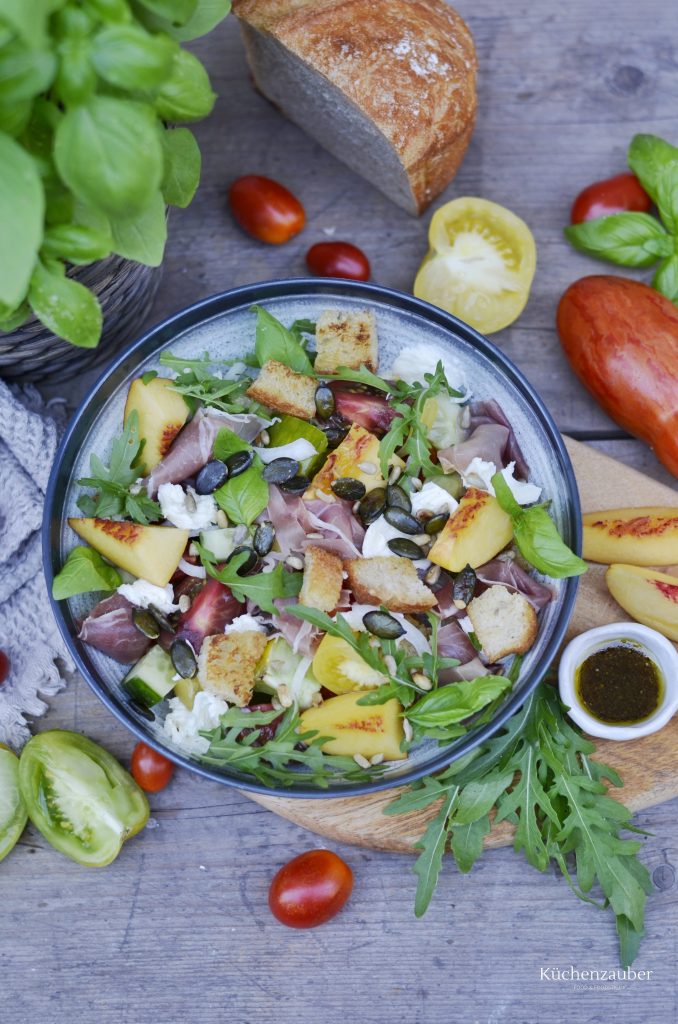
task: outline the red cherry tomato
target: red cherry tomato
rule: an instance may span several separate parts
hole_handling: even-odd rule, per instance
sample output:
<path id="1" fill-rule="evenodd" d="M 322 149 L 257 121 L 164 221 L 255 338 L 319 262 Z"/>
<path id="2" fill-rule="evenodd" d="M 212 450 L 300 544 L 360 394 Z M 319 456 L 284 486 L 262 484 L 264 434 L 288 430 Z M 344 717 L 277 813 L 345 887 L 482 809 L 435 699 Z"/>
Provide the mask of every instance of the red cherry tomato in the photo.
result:
<path id="1" fill-rule="evenodd" d="M 149 746 L 140 741 L 134 749 L 131 762 L 131 773 L 138 785 L 147 792 L 154 793 L 164 789 L 173 777 L 174 767 L 172 762 Z"/>
<path id="2" fill-rule="evenodd" d="M 571 223 L 575 224 L 616 213 L 633 211 L 638 212 L 648 212 L 651 206 L 651 199 L 645 191 L 636 176 L 631 173 L 623 173 L 602 181 L 593 183 L 582 191 L 575 200 L 571 212 Z"/>
<path id="3" fill-rule="evenodd" d="M 315 849 L 302 854 L 284 865 L 275 876 L 269 889 L 269 906 L 274 916 L 284 925 L 297 928 L 312 928 L 326 922 L 341 910 L 349 898 L 353 885 L 353 874 L 350 868 L 339 856 L 328 850 Z"/>
<path id="4" fill-rule="evenodd" d="M 302 230 L 305 224 L 305 212 L 303 206 L 291 192 L 278 182 L 262 176 L 246 175 L 234 181 L 229 190 L 229 202 L 234 218 L 243 230 L 261 241 L 271 244 L 281 244 L 288 241 Z"/>
<path id="5" fill-rule="evenodd" d="M 341 278 L 363 281 L 368 281 L 371 271 L 369 261 L 365 255 L 358 247 L 346 242 L 337 241 L 335 242 L 323 242 L 313 245 L 306 254 L 306 262 L 309 269 L 315 276 Z"/>
<path id="6" fill-rule="evenodd" d="M 9 656 L 4 651 L 0 649 L 0 685 L 2 685 L 8 677 L 11 666 L 11 662 Z"/>

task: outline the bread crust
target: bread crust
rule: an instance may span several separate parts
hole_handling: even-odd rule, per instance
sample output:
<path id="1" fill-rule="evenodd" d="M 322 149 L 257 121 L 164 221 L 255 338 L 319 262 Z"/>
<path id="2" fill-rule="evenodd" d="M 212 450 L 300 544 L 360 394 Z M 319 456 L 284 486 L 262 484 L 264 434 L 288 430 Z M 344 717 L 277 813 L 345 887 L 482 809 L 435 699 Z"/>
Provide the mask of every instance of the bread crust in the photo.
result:
<path id="1" fill-rule="evenodd" d="M 474 125 L 477 105 L 476 84 L 477 60 L 472 35 L 462 18 L 443 0 L 233 0 L 233 12 L 246 24 L 267 33 L 335 86 L 374 123 L 394 148 L 408 176 L 417 213 L 421 213 L 454 177 L 469 143 Z"/>

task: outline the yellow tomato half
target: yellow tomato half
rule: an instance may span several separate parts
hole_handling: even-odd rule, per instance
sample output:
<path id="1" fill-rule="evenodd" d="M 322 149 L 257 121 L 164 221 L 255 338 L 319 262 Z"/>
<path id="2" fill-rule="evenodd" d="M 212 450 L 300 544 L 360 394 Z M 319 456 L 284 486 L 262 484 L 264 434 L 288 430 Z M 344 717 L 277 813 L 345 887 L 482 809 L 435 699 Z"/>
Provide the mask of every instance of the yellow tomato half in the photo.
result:
<path id="1" fill-rule="evenodd" d="M 512 323 L 525 308 L 536 267 L 536 248 L 533 236 L 525 222 L 506 208 L 487 200 L 471 197 L 461 197 L 445 204 L 434 213 L 429 229 L 430 249 L 416 277 L 413 290 L 415 295 L 453 314 L 484 334 L 494 333 Z"/>
<path id="2" fill-rule="evenodd" d="M 357 689 L 377 686 L 387 681 L 385 676 L 369 666 L 344 639 L 325 634 L 316 652 L 312 667 L 315 677 L 321 685 L 335 694 L 344 694 Z"/>

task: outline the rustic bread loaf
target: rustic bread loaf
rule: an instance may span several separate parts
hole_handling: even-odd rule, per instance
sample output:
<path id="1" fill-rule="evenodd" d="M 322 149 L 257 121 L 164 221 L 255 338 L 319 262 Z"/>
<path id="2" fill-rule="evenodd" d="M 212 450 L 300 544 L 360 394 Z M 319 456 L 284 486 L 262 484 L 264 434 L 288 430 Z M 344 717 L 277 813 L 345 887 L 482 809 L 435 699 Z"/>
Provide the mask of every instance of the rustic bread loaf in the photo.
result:
<path id="1" fill-rule="evenodd" d="M 447 186 L 459 167 L 472 133 L 476 110 L 476 57 L 472 37 L 462 18 L 443 0 L 233 0 L 233 12 L 240 18 L 248 57 L 257 87 L 290 118 L 346 164 L 375 185 L 399 206 L 418 215 Z"/>

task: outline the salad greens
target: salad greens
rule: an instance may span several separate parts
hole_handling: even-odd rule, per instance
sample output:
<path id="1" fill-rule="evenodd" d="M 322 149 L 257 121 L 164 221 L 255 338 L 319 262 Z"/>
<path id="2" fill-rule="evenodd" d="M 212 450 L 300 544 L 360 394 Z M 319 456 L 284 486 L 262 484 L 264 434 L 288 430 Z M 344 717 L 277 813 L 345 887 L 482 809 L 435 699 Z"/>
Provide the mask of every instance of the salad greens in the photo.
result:
<path id="1" fill-rule="evenodd" d="M 281 322 L 261 306 L 256 305 L 250 308 L 256 315 L 255 355 L 260 367 L 270 360 L 276 360 L 301 373 L 312 373 L 312 364 L 302 342 L 302 333 L 315 328 L 311 321 L 298 321 L 288 330 Z"/>
<path id="2" fill-rule="evenodd" d="M 643 934 L 644 907 L 651 884 L 647 870 L 637 857 L 640 842 L 622 838 L 622 830 L 641 832 L 631 824 L 631 812 L 608 795 L 604 779 L 617 788 L 623 784 L 613 769 L 590 758 L 596 747 L 568 721 L 555 689 L 543 682 L 496 735 L 436 776 L 417 781 L 384 809 L 389 816 L 439 805 L 439 810 L 416 845 L 421 852 L 413 868 L 418 877 L 415 913 L 420 917 L 427 909 L 437 883 L 445 850 L 450 849 L 461 872 L 469 871 L 482 853 L 484 837 L 490 832 L 492 810 L 496 824 L 506 819 L 515 826 L 514 850 L 523 852 L 529 863 L 543 873 L 554 862 L 577 897 L 602 909 L 610 907 L 616 918 L 622 965 L 627 968 L 636 956 Z M 602 892 L 602 899 L 591 895 L 595 883 Z"/>
<path id="3" fill-rule="evenodd" d="M 70 551 L 66 562 L 53 581 L 52 594 L 55 600 L 61 600 L 79 594 L 98 591 L 114 591 L 122 582 L 121 574 L 91 547 L 77 546 Z"/>
<path id="4" fill-rule="evenodd" d="M 272 614 L 276 613 L 274 599 L 297 596 L 301 588 L 302 572 L 286 572 L 280 561 L 271 572 L 262 572 L 247 576 L 241 576 L 238 571 L 248 559 L 249 551 L 236 551 L 226 564 L 219 569 L 214 555 L 201 544 L 197 544 L 201 560 L 208 574 L 228 586 L 238 601 L 253 600 L 261 610 Z"/>
<path id="5" fill-rule="evenodd" d="M 257 455 L 248 469 L 224 483 L 214 494 L 215 499 L 232 523 L 250 526 L 267 505 L 269 496 L 269 486 L 262 476 L 263 463 Z M 213 455 L 215 459 L 225 460 L 236 452 L 253 450 L 250 445 L 228 428 L 222 428 L 218 434 L 213 447 Z"/>
<path id="6" fill-rule="evenodd" d="M 206 353 L 202 359 L 183 359 L 165 350 L 160 357 L 160 364 L 176 371 L 177 375 L 172 384 L 172 388 L 180 394 L 195 408 L 199 403 L 230 413 L 240 413 L 251 407 L 252 403 L 245 398 L 245 392 L 251 383 L 251 378 L 246 376 L 235 379 L 225 379 L 212 373 L 210 367 L 231 365 L 231 359 L 226 361 L 213 359 Z"/>

